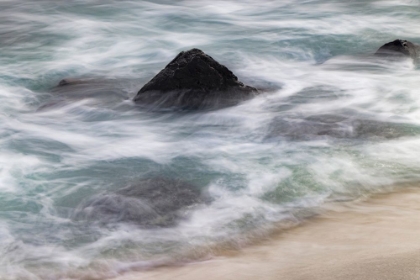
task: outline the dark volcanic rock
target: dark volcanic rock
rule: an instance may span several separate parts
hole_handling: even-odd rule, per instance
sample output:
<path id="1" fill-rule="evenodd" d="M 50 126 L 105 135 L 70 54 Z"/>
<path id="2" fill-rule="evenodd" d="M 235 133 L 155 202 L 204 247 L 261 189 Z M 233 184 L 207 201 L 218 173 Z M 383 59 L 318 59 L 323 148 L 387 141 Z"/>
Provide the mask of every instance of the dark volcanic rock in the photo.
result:
<path id="1" fill-rule="evenodd" d="M 384 57 L 390 57 L 395 58 L 404 57 L 408 57 L 412 58 L 417 64 L 419 62 L 420 50 L 420 46 L 406 40 L 402 40 L 398 39 L 396 40 L 388 43 L 380 47 L 375 54 L 376 55 Z"/>
<path id="2" fill-rule="evenodd" d="M 191 109 L 215 107 L 223 107 L 235 105 L 241 101 L 249 99 L 258 93 L 257 89 L 243 84 L 238 79 L 229 69 L 219 63 L 199 49 L 191 49 L 191 50 L 180 53 L 162 70 L 150 81 L 141 88 L 134 100 L 138 104 L 154 105 L 165 108 L 170 107 L 191 108 Z"/>
<path id="3" fill-rule="evenodd" d="M 159 178 L 154 178 L 139 182 L 139 184 L 124 188 L 115 192 L 98 195 L 82 203 L 77 209 L 74 217 L 78 220 L 91 220 L 103 223 L 130 222 L 146 227 L 162 227 L 175 225 L 178 220 L 183 217 L 183 210 L 196 204 L 210 202 L 210 198 L 198 188 L 182 181 Z"/>

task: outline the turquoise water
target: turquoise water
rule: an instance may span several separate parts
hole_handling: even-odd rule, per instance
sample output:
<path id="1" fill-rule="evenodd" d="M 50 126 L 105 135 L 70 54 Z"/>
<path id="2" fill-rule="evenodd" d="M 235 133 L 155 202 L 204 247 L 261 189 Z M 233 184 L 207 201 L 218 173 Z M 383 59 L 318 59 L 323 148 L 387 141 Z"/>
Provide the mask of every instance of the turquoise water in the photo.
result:
<path id="1" fill-rule="evenodd" d="M 216 246 L 242 246 L 252 236 L 266 233 L 278 226 L 297 223 L 315 208 L 331 200 L 354 199 L 401 184 L 420 181 L 420 85 L 419 72 L 410 60 L 395 62 L 373 59 L 370 55 L 383 44 L 398 38 L 420 43 L 419 16 L 420 1 L 299 1 L 295 0 L 258 2 L 254 1 L 99 1 L 15 1 L 0 1 L 0 279 L 104 279 L 126 271 L 197 259 L 211 254 Z M 131 100 L 140 88 L 181 51 L 195 47 L 201 49 L 232 70 L 244 83 L 269 90 L 257 98 L 226 109 L 202 112 L 159 112 L 136 107 Z M 149 229 L 128 223 L 106 225 L 75 220 L 74 213 L 80 203 L 97 194 L 116 190 L 154 176 L 178 179 L 208 191 L 213 202 L 185 209 L 185 217 L 175 227 Z M 96 81 L 79 92 L 60 92 L 53 88 L 62 78 L 90 78 Z"/>

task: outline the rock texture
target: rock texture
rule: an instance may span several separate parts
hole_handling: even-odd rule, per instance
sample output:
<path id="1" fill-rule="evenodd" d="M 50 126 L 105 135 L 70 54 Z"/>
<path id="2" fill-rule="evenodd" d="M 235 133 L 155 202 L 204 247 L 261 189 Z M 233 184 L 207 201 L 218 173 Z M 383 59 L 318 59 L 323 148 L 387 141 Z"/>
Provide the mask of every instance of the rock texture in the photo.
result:
<path id="1" fill-rule="evenodd" d="M 191 109 L 214 107 L 223 107 L 235 105 L 241 101 L 249 99 L 258 93 L 257 89 L 243 84 L 238 79 L 229 69 L 219 63 L 199 49 L 191 49 L 191 50 L 180 53 L 162 70 L 151 80 L 141 88 L 134 100 L 137 104 L 155 105 L 166 108 L 171 107 L 177 107 Z"/>
<path id="2" fill-rule="evenodd" d="M 391 42 L 385 44 L 379 48 L 375 54 L 376 55 L 384 57 L 394 57 L 392 58 L 408 57 L 412 58 L 416 63 L 418 63 L 420 59 L 420 46 L 406 40 L 402 40 L 398 39 Z"/>
<path id="3" fill-rule="evenodd" d="M 210 198 L 198 188 L 194 186 L 179 180 L 173 180 L 162 178 L 153 178 L 142 181 L 135 185 L 127 187 L 112 193 L 107 193 L 98 195 L 82 203 L 76 210 L 74 218 L 78 220 L 82 220 L 93 221 L 107 224 L 108 223 L 128 222 L 137 224 L 144 227 L 165 227 L 175 225 L 178 220 L 184 216 L 183 210 L 193 205 L 197 204 L 210 202 Z"/>

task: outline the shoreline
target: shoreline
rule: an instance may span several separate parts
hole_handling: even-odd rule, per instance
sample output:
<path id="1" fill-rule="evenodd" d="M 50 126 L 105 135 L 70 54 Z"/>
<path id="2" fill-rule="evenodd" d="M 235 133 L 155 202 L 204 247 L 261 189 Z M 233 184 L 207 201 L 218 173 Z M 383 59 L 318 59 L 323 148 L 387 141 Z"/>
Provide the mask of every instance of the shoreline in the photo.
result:
<path id="1" fill-rule="evenodd" d="M 273 279 L 292 280 L 330 280 L 414 279 L 420 279 L 420 225 L 420 188 L 411 187 L 390 193 L 374 195 L 363 201 L 332 203 L 326 206 L 321 214 L 308 220 L 301 225 L 273 235 L 266 239 L 237 251 L 228 251 L 209 260 L 179 266 L 163 267 L 146 271 L 125 273 L 114 280 L 160 279 Z"/>

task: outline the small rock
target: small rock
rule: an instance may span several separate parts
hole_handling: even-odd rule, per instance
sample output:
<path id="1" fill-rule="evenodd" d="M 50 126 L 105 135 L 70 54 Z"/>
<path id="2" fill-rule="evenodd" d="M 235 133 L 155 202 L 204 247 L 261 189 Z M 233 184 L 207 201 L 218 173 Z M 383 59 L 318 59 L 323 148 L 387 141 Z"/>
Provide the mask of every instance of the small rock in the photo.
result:
<path id="1" fill-rule="evenodd" d="M 408 57 L 412 58 L 417 64 L 419 62 L 420 50 L 420 46 L 409 41 L 397 39 L 391 42 L 385 44 L 379 48 L 375 54 L 375 55 L 385 57 L 397 58 L 404 57 Z"/>

